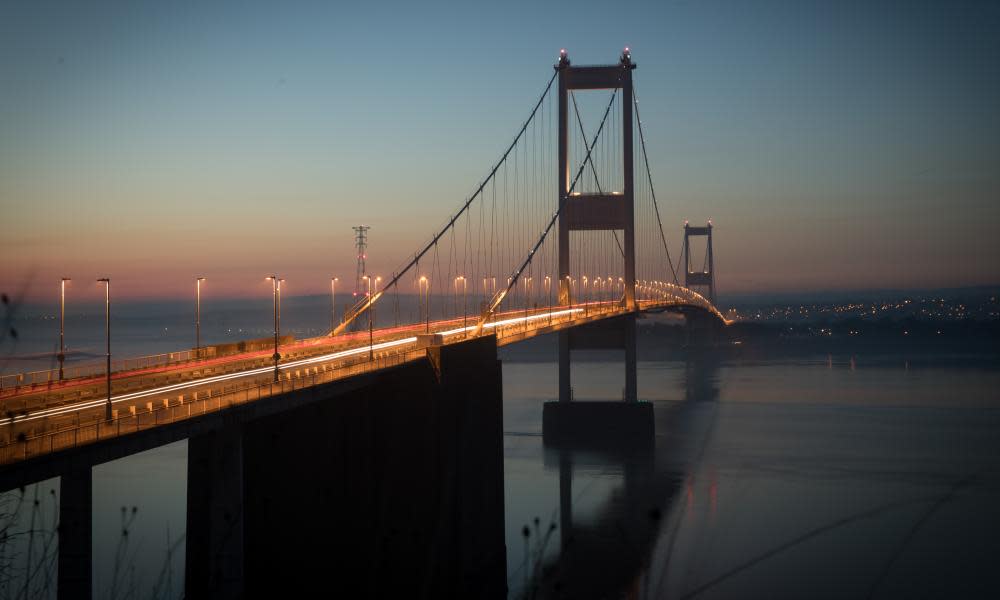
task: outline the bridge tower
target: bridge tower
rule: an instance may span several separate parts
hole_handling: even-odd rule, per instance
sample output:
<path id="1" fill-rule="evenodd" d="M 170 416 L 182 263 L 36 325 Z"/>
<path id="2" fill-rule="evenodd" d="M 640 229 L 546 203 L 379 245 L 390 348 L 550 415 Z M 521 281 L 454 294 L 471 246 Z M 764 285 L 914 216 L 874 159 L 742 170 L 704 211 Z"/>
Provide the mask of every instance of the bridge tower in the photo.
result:
<path id="1" fill-rule="evenodd" d="M 554 66 L 558 73 L 559 98 L 558 115 L 558 204 L 563 206 L 558 225 L 559 303 L 567 307 L 572 304 L 570 280 L 570 236 L 572 231 L 623 230 L 622 250 L 624 258 L 625 292 L 621 303 L 630 311 L 636 311 L 635 286 L 636 281 L 633 173 L 633 105 L 632 71 L 636 68 L 626 47 L 617 65 L 591 66 L 572 66 L 565 50 L 561 51 L 559 62 Z M 595 90 L 600 89 L 622 89 L 622 148 L 623 190 L 619 193 L 588 194 L 570 193 L 571 172 L 568 162 L 569 138 L 569 93 L 574 90 Z M 637 401 L 635 314 L 629 314 L 590 332 L 574 329 L 559 332 L 559 401 L 564 402 L 571 400 L 570 374 L 570 354 L 573 349 L 617 348 L 626 350 L 625 401 Z M 618 331 L 607 331 L 611 327 Z"/>
<path id="2" fill-rule="evenodd" d="M 690 289 L 694 289 L 700 293 L 714 305 L 716 300 L 716 292 L 714 280 L 714 261 L 712 239 L 712 224 L 710 219 L 705 226 L 692 226 L 686 221 L 684 227 L 684 239 L 681 262 L 685 270 L 685 278 L 684 285 Z M 690 237 L 706 237 L 706 251 L 704 263 L 700 270 L 694 270 L 690 252 Z"/>

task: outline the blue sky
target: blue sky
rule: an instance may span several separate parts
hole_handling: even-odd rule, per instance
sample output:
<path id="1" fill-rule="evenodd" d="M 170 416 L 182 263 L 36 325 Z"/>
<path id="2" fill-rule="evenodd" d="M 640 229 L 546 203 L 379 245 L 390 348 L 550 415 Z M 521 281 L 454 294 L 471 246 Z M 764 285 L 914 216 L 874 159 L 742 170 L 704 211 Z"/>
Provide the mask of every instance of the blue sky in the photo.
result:
<path id="1" fill-rule="evenodd" d="M 236 296 L 257 293 L 261 273 L 284 272 L 299 292 L 322 292 L 329 273 L 352 273 L 351 224 L 371 224 L 373 268 L 389 269 L 414 250 L 479 181 L 510 139 L 549 76 L 559 48 L 567 48 L 575 64 L 615 62 L 623 46 L 631 45 L 654 179 L 669 235 L 685 220 L 714 219 L 720 289 L 734 291 L 953 286 L 1000 282 L 1000 110 L 1000 5 L 994 2 L 720 2 L 704 1 L 638 3 L 400 3 L 6 2 L 0 10 L 0 204 L 4 217 L 0 285 L 13 289 L 32 277 L 31 294 L 45 295 L 63 273 L 87 279 L 113 272 L 124 295 L 168 295 L 197 273 L 214 273 L 217 288 Z"/>

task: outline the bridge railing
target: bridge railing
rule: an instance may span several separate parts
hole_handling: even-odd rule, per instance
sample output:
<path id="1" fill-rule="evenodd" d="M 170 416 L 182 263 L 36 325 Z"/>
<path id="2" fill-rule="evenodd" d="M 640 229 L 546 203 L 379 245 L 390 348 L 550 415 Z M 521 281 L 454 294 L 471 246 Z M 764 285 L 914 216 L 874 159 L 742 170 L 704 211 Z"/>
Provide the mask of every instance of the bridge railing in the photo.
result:
<path id="1" fill-rule="evenodd" d="M 144 407 L 130 406 L 126 414 L 116 414 L 110 422 L 97 415 L 85 420 L 61 424 L 42 419 L 41 433 L 14 435 L 14 421 L 0 422 L 0 464 L 8 463 L 185 419 L 278 394 L 400 364 L 426 356 L 425 348 L 401 351 L 389 350 L 375 353 L 373 361 L 364 354 L 332 362 L 283 371 L 279 382 L 272 382 L 270 373 L 244 383 L 234 383 L 205 391 L 146 402 Z M 517 341 L 530 333 L 576 321 L 585 321 L 625 312 L 619 302 L 610 300 L 549 307 L 537 307 L 502 313 L 484 330 L 484 334 L 495 334 L 501 345 Z M 652 300 L 642 300 L 640 306 L 645 308 L 655 305 L 696 304 L 715 309 L 700 296 L 681 293 Z M 196 358 L 188 352 L 133 359 L 132 369 L 150 365 L 140 361 L 164 357 L 179 362 Z M 439 326 L 452 331 L 460 320 Z M 460 337 L 470 333 L 463 328 L 463 332 L 451 334 Z"/>
<path id="2" fill-rule="evenodd" d="M 46 386 L 68 380 L 106 375 L 106 363 L 102 361 L 64 367 L 61 378 L 59 368 L 4 375 L 0 375 L 0 394 L 24 387 Z M 112 373 L 174 365 L 201 359 L 214 358 L 216 354 L 214 347 L 205 347 L 199 351 L 192 349 L 145 356 L 113 360 L 111 367 Z"/>
<path id="3" fill-rule="evenodd" d="M 426 356 L 426 349 L 378 353 L 370 361 L 367 356 L 349 359 L 333 364 L 325 364 L 293 369 L 283 372 L 279 381 L 236 383 L 192 394 L 146 402 L 142 410 L 133 406 L 124 415 L 117 409 L 113 419 L 109 421 L 98 415 L 90 419 L 68 423 L 56 429 L 33 435 L 11 436 L 11 424 L 3 425 L 2 442 L 0 446 L 0 464 L 7 464 L 62 450 L 134 433 L 158 426 L 176 422 L 256 401 L 260 399 L 326 383 L 360 374 L 406 363 Z"/>

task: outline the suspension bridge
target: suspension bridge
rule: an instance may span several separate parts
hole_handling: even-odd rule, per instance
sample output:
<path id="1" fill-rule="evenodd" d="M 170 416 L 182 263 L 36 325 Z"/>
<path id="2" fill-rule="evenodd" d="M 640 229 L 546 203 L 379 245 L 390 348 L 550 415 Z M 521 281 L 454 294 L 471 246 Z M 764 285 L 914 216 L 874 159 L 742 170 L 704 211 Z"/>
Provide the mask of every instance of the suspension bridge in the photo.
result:
<path id="1" fill-rule="evenodd" d="M 396 362 L 431 345 L 451 343 L 492 334 L 501 345 L 552 332 L 560 334 L 560 400 L 569 400 L 569 360 L 573 348 L 615 347 L 626 351 L 625 400 L 635 401 L 634 317 L 646 313 L 672 311 L 688 315 L 704 314 L 724 323 L 725 319 L 714 305 L 715 286 L 710 223 L 702 228 L 685 224 L 679 264 L 673 262 L 658 207 L 633 78 L 635 66 L 627 49 L 614 66 L 573 66 L 565 51 L 517 134 L 482 181 L 433 236 L 386 279 L 369 277 L 369 289 L 327 336 L 268 351 L 264 349 L 223 357 L 179 352 L 176 363 L 133 365 L 113 372 L 108 386 L 104 374 L 65 378 L 49 372 L 4 377 L 0 392 L 8 424 L 0 461 L 10 462 L 90 439 L 102 439 L 107 431 L 129 430 L 122 420 L 141 428 L 143 419 L 156 424 L 199 409 L 196 402 L 238 391 L 247 391 L 305 376 L 334 378 Z M 588 130 L 580 112 L 577 91 L 606 91 L 601 118 Z M 689 237 L 709 236 L 704 266 L 693 266 Z M 104 419 L 110 405 L 112 420 Z"/>
<path id="2" fill-rule="evenodd" d="M 91 465 L 179 439 L 191 439 L 191 451 L 230 456 L 233 438 L 220 441 L 216 433 L 234 424 L 263 419 L 366 386 L 377 388 L 381 373 L 425 363 L 436 373 L 435 393 L 472 398 L 476 390 L 456 391 L 445 383 L 462 378 L 453 372 L 477 368 L 492 382 L 497 347 L 549 333 L 559 336 L 559 402 L 571 403 L 570 369 L 573 350 L 601 348 L 621 349 L 625 355 L 623 402 L 639 400 L 636 378 L 636 318 L 649 313 L 675 312 L 694 322 L 727 323 L 716 306 L 712 226 L 685 226 L 683 244 L 673 260 L 656 195 L 634 81 L 636 66 L 627 47 L 615 65 L 575 66 L 563 50 L 530 111 L 499 158 L 428 240 L 385 277 L 366 276 L 367 289 L 326 336 L 281 344 L 276 317 L 274 347 L 260 343 L 229 354 L 210 347 L 145 362 L 123 363 L 102 373 L 47 372 L 9 376 L 0 381 L 0 399 L 6 419 L 0 439 L 0 482 L 11 486 L 58 475 L 85 496 Z M 692 256 L 690 237 L 709 238 L 702 266 Z M 60 558 L 60 579 L 69 591 L 86 574 L 63 572 Z M 580 107 L 598 106 L 593 119 Z M 205 581 L 209 574 L 191 574 L 191 581 Z M 497 434 L 500 423 L 483 427 Z M 208 434 L 215 442 L 195 442 Z M 189 522 L 193 516 L 189 491 Z"/>

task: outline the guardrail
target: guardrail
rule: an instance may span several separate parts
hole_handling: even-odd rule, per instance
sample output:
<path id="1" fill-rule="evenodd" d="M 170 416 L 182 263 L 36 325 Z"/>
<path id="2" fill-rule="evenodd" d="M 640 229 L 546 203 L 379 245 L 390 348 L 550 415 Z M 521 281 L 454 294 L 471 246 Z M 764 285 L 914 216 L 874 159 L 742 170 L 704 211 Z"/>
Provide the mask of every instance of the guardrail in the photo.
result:
<path id="1" fill-rule="evenodd" d="M 372 361 L 363 355 L 342 360 L 334 364 L 323 364 L 284 371 L 280 382 L 234 384 L 194 394 L 186 400 L 184 395 L 177 396 L 177 400 L 162 399 L 146 402 L 146 410 L 131 412 L 108 421 L 99 415 L 86 422 L 70 423 L 60 429 L 18 439 L 6 439 L 0 446 L 0 465 L 43 454 L 138 431 L 279 394 L 401 364 L 426 356 L 426 349 L 415 349 L 402 352 L 381 352 Z M 595 317 L 625 312 L 617 301 L 601 301 L 574 305 L 503 313 L 499 321 L 533 316 L 531 327 L 526 319 L 495 325 L 483 333 L 496 336 L 501 345 L 506 339 L 522 336 L 531 331 L 578 320 L 589 320 Z M 174 357 L 186 354 L 189 360 L 194 360 L 193 351 L 157 356 Z M 661 301 L 645 301 L 651 304 L 670 304 L 674 302 Z M 457 333 L 449 337 L 465 338 L 465 334 Z M 446 330 L 452 323 L 434 328 Z M 139 361 L 157 357 L 128 360 Z M 142 368 L 145 363 L 131 368 Z"/>
<path id="2" fill-rule="evenodd" d="M 0 392 L 27 386 L 47 385 L 65 380 L 106 375 L 104 361 L 63 367 L 61 378 L 59 368 L 5 375 L 0 375 Z M 112 373 L 156 367 L 167 366 L 192 361 L 197 359 L 214 358 L 216 355 L 214 347 L 205 347 L 198 351 L 193 349 L 140 357 L 112 360 Z"/>
<path id="3" fill-rule="evenodd" d="M 426 356 L 426 349 L 392 353 L 384 353 L 371 360 L 366 358 L 344 361 L 338 365 L 319 365 L 284 372 L 279 382 L 246 385 L 234 384 L 192 395 L 186 402 L 183 395 L 178 400 L 162 399 L 146 402 L 146 410 L 131 412 L 108 421 L 99 415 L 91 420 L 68 424 L 60 429 L 33 436 L 7 440 L 0 448 L 0 464 L 7 464 L 60 450 L 72 448 L 191 418 L 276 395 L 406 363 Z"/>
<path id="4" fill-rule="evenodd" d="M 94 362 L 84 365 L 76 365 L 63 368 L 61 377 L 58 369 L 51 369 L 6 375 L 0 375 L 0 396 L 5 392 L 25 387 L 43 386 L 71 379 L 105 375 L 104 362 Z M 186 350 L 111 361 L 111 373 L 177 365 L 199 359 L 217 358 L 216 346 L 204 346 L 200 351 Z M 682 287 L 664 284 L 659 290 L 649 286 L 644 290 L 650 298 L 642 301 L 666 304 L 691 304 L 699 306 L 718 315 L 721 319 L 725 320 L 712 304 L 698 294 Z M 577 304 L 587 315 L 618 311 L 619 305 L 618 300 L 600 300 Z M 240 343 L 242 352 L 252 352 L 270 347 L 270 342 L 265 343 L 253 340 Z M 299 341 L 307 345 L 326 338 L 322 336 Z M 528 314 L 540 314 L 539 309 L 528 310 Z M 517 314 L 517 310 L 503 313 L 507 315 Z M 568 307 L 550 307 L 550 311 Z"/>

